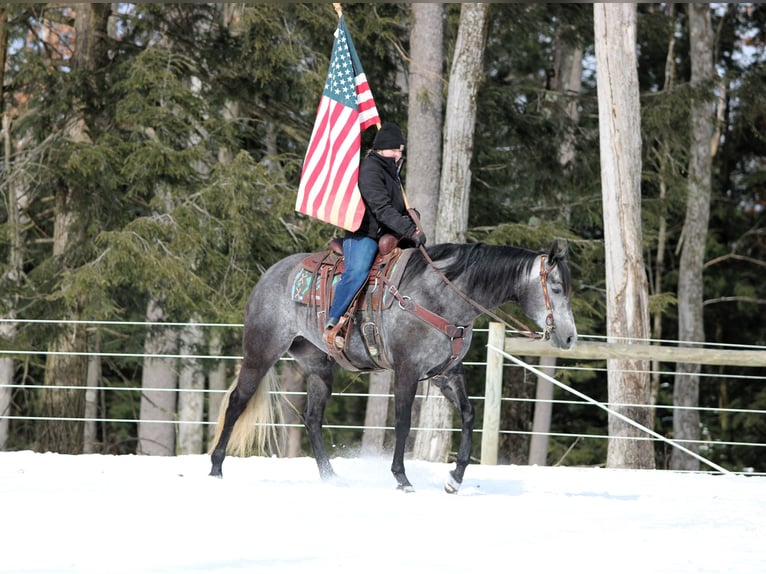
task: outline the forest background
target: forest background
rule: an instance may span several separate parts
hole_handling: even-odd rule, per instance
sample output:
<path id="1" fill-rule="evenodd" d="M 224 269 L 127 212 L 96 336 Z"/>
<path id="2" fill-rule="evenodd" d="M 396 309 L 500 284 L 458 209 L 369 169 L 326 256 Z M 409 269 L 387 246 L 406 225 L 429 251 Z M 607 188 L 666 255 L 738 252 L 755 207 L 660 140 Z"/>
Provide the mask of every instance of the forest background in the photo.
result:
<path id="1" fill-rule="evenodd" d="M 0 220 L 0 332 L 4 350 L 42 349 L 47 353 L 0 356 L 0 414 L 0 448 L 113 453 L 195 453 L 206 449 L 206 433 L 186 425 L 110 422 L 106 419 L 181 420 L 188 414 L 215 419 L 215 395 L 164 393 L 163 388 L 222 389 L 235 376 L 235 365 L 213 357 L 238 355 L 241 322 L 247 296 L 266 267 L 291 253 L 321 249 L 338 230 L 293 212 L 302 162 L 325 78 L 337 16 L 330 4 L 19 4 L 0 6 L 3 138 Z M 689 183 L 692 107 L 701 100 L 717 111 L 711 145 L 710 218 L 705 237 L 703 304 L 706 341 L 763 346 L 766 179 L 766 78 L 763 49 L 766 9 L 760 4 L 709 4 L 715 77 L 692 87 L 688 4 L 639 4 L 637 29 L 641 127 L 643 253 L 649 288 L 653 338 L 675 339 L 678 334 L 679 265 Z M 492 4 L 488 9 L 480 78 L 475 107 L 465 239 L 544 249 L 555 236 L 568 238 L 575 286 L 573 304 L 580 333 L 605 332 L 604 224 L 599 171 L 599 140 L 592 4 Z M 383 120 L 398 122 L 410 137 L 413 110 L 411 40 L 413 4 L 344 4 L 344 13 Z M 766 409 L 766 388 L 707 377 L 700 387 L 699 405 Z M 761 414 L 702 414 L 701 433 L 751 443 L 766 443 L 766 425 Z M 575 447 L 553 437 L 546 457 L 569 464 L 603 464 L 605 442 L 584 440 Z M 443 30 L 440 81 L 446 97 L 459 27 L 461 4 L 440 5 Z M 556 405 L 551 428 L 586 434 L 605 425 L 605 417 L 573 405 Z M 729 467 L 766 470 L 754 447 L 715 448 L 705 456 Z M 566 381 L 606 401 L 605 373 L 599 369 L 562 374 Z M 330 402 L 327 422 L 363 423 L 366 404 L 363 400 Z M 526 461 L 529 437 L 505 436 L 501 462 Z M 511 428 L 530 429 L 531 405 L 521 403 L 502 413 Z M 535 384 L 520 373 L 508 374 L 507 396 L 533 397 Z M 655 404 L 673 404 L 673 380 L 652 380 Z M 137 353 L 209 355 L 210 359 L 174 361 L 128 356 Z M 333 444 L 359 445 L 361 431 L 335 431 Z M 365 387 L 366 378 L 338 372 L 340 388 Z M 656 432 L 672 435 L 672 420 L 655 417 Z M 667 453 L 657 448 L 657 466 L 668 467 Z M 469 385 L 482 385 L 484 376 L 469 374 Z M 370 145 L 374 129 L 363 134 L 363 150 Z M 283 367 L 283 387 L 296 376 Z M 575 82 L 563 79 L 564 69 L 578 76 Z M 111 387 L 145 390 L 109 393 Z"/>

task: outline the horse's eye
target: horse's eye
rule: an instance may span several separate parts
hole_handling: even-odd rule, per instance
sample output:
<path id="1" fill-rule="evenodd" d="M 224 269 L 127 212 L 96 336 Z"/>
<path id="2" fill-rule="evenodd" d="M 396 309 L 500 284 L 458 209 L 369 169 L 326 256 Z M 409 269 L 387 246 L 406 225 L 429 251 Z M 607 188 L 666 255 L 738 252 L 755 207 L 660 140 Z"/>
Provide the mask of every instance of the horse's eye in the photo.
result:
<path id="1" fill-rule="evenodd" d="M 555 287 L 551 287 L 551 291 L 555 294 L 558 295 L 562 293 L 562 288 L 557 286 L 553 286 Z"/>

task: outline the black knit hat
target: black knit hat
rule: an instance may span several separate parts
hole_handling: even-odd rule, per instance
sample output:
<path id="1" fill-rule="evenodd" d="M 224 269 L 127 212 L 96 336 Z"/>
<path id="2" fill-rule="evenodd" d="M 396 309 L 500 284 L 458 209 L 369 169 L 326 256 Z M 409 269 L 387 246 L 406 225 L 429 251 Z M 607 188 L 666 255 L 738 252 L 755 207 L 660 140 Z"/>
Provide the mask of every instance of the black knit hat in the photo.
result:
<path id="1" fill-rule="evenodd" d="M 400 149 L 406 144 L 401 130 L 396 124 L 388 122 L 383 124 L 376 135 L 373 142 L 373 149 L 379 150 Z"/>

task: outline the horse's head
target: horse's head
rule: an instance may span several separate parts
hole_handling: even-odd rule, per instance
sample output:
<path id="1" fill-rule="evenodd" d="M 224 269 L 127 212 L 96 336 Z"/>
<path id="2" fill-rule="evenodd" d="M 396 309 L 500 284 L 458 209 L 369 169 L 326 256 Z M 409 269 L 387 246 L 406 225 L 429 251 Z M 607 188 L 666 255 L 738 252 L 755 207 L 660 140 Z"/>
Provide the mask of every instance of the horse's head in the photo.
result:
<path id="1" fill-rule="evenodd" d="M 570 304 L 571 286 L 571 275 L 566 261 L 567 241 L 556 239 L 548 253 L 539 255 L 532 269 L 528 284 L 521 294 L 519 301 L 525 314 L 535 321 L 549 337 L 552 345 L 557 348 L 568 349 L 576 344 L 577 332 Z"/>

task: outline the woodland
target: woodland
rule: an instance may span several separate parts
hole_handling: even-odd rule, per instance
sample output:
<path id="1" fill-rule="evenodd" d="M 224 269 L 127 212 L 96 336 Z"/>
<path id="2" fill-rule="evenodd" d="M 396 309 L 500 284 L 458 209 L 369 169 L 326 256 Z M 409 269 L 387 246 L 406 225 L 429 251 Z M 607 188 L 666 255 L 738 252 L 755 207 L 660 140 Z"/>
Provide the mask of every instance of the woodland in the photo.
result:
<path id="1" fill-rule="evenodd" d="M 0 450 L 165 454 L 205 452 L 207 436 L 185 437 L 170 424 L 159 433 L 117 420 L 179 417 L 185 408 L 215 419 L 213 398 L 189 406 L 167 391 L 148 401 L 140 387 L 226 388 L 235 375 L 235 363 L 214 358 L 240 354 L 241 324 L 246 298 L 265 269 L 288 254 L 322 249 L 339 230 L 294 212 L 300 172 L 325 78 L 338 16 L 330 3 L 74 4 L 18 3 L 0 5 L 0 77 L 3 151 L 0 155 L 0 344 L 0 416 Z M 687 301 L 681 282 L 683 242 L 700 241 L 704 250 L 699 298 L 706 342 L 766 346 L 764 269 L 766 265 L 766 7 L 756 3 L 703 4 L 710 26 L 711 77 L 693 82 L 689 4 L 637 3 L 636 48 L 640 111 L 641 246 L 653 340 L 702 342 L 679 331 L 679 308 Z M 438 107 L 443 118 L 475 108 L 465 224 L 456 235 L 462 240 L 546 249 L 554 237 L 567 238 L 574 285 L 572 301 L 579 332 L 598 335 L 606 332 L 605 226 L 601 187 L 596 59 L 593 4 L 488 4 L 476 95 L 456 110 Z M 343 12 L 383 120 L 397 122 L 411 138 L 428 133 L 436 153 L 443 147 L 440 134 L 412 128 L 418 94 L 412 92 L 414 4 L 344 3 Z M 699 414 L 697 434 L 748 443 L 766 443 L 766 421 L 762 414 L 738 413 L 737 408 L 766 410 L 766 388 L 758 383 L 738 384 L 714 375 L 724 367 L 701 367 L 697 404 L 736 410 Z M 696 232 L 687 208 L 695 148 L 693 115 L 699 105 L 712 111 L 708 139 L 701 155 L 709 159 L 709 213 Z M 438 11 L 442 29 L 436 79 L 446 100 L 461 22 L 461 4 L 443 4 Z M 607 459 L 605 442 L 585 439 L 577 444 L 553 436 L 547 454 L 548 464 L 600 465 Z M 550 430 L 598 435 L 607 416 L 574 404 L 555 405 Z M 766 471 L 762 454 L 750 446 L 726 446 L 709 450 L 707 457 L 729 468 Z M 561 372 L 566 382 L 606 402 L 605 369 Z M 360 425 L 365 421 L 365 400 L 330 401 L 326 422 Z M 503 437 L 501 463 L 525 462 L 529 436 L 512 434 Z M 531 429 L 531 403 L 512 403 L 503 410 L 504 428 Z M 509 370 L 506 396 L 534 397 L 534 382 L 518 370 Z M 418 160 L 404 165 L 404 181 L 416 208 L 425 167 Z M 654 404 L 674 404 L 673 374 L 651 381 Z M 361 430 L 334 430 L 333 443 L 354 450 L 362 443 Z M 173 363 L 143 358 L 140 353 L 199 354 L 208 358 Z M 337 389 L 365 389 L 367 377 L 338 371 Z M 482 394 L 483 372 L 467 366 L 471 396 Z M 657 433 L 673 435 L 672 417 L 656 415 L 651 421 Z M 668 452 L 658 446 L 653 454 L 658 468 L 671 467 Z M 484 342 L 476 339 L 467 361 L 483 361 Z M 726 374 L 753 376 L 752 367 L 726 367 Z M 362 133 L 363 150 L 371 144 L 375 128 Z M 563 69 L 576 75 L 576 81 L 563 80 Z M 292 453 L 310 451 L 299 440 Z M 187 323 L 221 325 L 201 329 Z M 84 386 L 100 388 L 86 397 Z"/>

